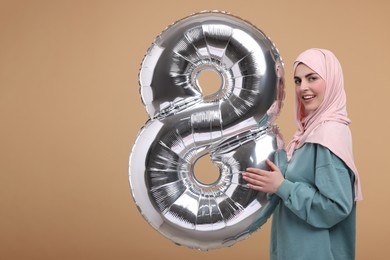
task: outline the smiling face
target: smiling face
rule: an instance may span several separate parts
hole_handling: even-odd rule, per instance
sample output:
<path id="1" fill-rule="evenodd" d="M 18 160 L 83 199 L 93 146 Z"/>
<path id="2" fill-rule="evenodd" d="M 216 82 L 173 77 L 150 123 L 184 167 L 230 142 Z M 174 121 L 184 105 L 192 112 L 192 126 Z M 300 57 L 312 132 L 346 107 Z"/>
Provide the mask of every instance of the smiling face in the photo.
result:
<path id="1" fill-rule="evenodd" d="M 294 77 L 294 81 L 296 88 L 296 95 L 299 101 L 302 105 L 304 109 L 304 117 L 314 112 L 320 105 L 324 99 L 325 93 L 325 88 L 326 84 L 324 80 L 314 71 L 303 63 L 300 63 L 296 68 Z"/>

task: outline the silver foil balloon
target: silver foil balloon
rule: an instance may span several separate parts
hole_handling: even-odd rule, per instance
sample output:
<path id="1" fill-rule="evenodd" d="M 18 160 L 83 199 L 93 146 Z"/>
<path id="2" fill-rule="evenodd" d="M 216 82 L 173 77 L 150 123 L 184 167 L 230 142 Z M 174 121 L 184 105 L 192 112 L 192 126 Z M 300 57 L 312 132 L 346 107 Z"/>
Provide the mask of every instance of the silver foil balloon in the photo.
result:
<path id="1" fill-rule="evenodd" d="M 266 222 L 275 208 L 277 201 L 273 196 L 249 189 L 242 177 L 242 172 L 248 167 L 266 168 L 264 161 L 268 158 L 278 163 L 279 150 L 283 147 L 283 140 L 278 129 L 273 122 L 279 113 L 284 96 L 284 70 L 281 58 L 272 41 L 260 30 L 248 22 L 227 13 L 215 11 L 204 11 L 179 20 L 164 30 L 155 40 L 144 57 L 139 74 L 140 91 L 143 103 L 149 115 L 149 119 L 139 133 L 133 147 L 129 162 L 129 180 L 134 200 L 145 219 L 157 230 L 177 244 L 197 249 L 206 250 L 233 245 L 237 241 L 244 239 Z M 219 178 L 211 183 L 205 183 L 199 180 L 194 172 L 194 167 L 199 159 L 207 155 L 219 169 Z M 216 87 L 216 93 L 204 96 L 198 82 L 198 77 L 205 70 L 211 69 L 221 77 L 221 85 Z"/>

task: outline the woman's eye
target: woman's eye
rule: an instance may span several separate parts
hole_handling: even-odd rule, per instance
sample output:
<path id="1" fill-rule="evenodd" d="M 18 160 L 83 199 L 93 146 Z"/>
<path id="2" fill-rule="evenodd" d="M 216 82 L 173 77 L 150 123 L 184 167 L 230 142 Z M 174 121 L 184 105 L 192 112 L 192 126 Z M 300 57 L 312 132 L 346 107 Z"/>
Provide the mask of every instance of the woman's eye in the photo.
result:
<path id="1" fill-rule="evenodd" d="M 299 79 L 294 79 L 294 81 L 295 85 L 299 85 L 301 82 L 301 80 Z"/>
<path id="2" fill-rule="evenodd" d="M 309 81 L 315 81 L 317 78 L 318 77 L 312 76 L 310 78 L 309 76 Z"/>

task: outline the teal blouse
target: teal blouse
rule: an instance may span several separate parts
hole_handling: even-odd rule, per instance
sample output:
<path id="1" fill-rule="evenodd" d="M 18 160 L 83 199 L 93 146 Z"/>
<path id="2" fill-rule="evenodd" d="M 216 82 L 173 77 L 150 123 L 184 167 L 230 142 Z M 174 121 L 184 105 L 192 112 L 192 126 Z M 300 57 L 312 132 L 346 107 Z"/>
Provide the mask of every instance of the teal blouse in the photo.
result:
<path id="1" fill-rule="evenodd" d="M 280 167 L 286 178 L 275 194 L 280 197 L 280 201 L 272 216 L 271 241 L 270 259 L 287 260 L 355 260 L 356 214 L 356 205 L 354 201 L 354 174 L 345 164 L 345 163 L 326 148 L 318 144 L 307 143 L 295 151 L 291 160 Z"/>

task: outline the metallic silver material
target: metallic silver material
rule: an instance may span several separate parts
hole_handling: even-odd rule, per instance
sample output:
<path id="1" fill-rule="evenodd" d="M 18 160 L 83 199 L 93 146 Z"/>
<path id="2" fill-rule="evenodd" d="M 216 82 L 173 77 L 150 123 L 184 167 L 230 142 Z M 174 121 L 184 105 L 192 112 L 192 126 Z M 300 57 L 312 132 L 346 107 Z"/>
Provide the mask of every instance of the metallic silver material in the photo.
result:
<path id="1" fill-rule="evenodd" d="M 280 111 L 284 95 L 284 69 L 280 55 L 271 40 L 261 31 L 251 24 L 237 17 L 223 12 L 207 11 L 192 15 L 176 22 L 163 31 L 155 40 L 145 55 L 139 74 L 140 91 L 144 105 L 150 118 L 138 134 L 130 156 L 129 167 L 129 179 L 134 200 L 145 219 L 157 230 L 177 244 L 203 250 L 229 246 L 249 235 L 267 221 L 277 203 L 275 198 L 269 200 L 267 194 L 249 189 L 240 174 L 248 167 L 266 168 L 264 161 L 268 158 L 275 161 L 279 151 L 284 144 L 278 129 L 273 123 Z M 194 173 L 194 165 L 202 156 L 208 156 L 219 169 L 220 175 L 214 183 L 202 183 Z M 203 95 L 197 79 L 202 71 L 212 69 L 221 77 L 221 86 L 217 86 L 217 91 L 207 96 Z"/>

